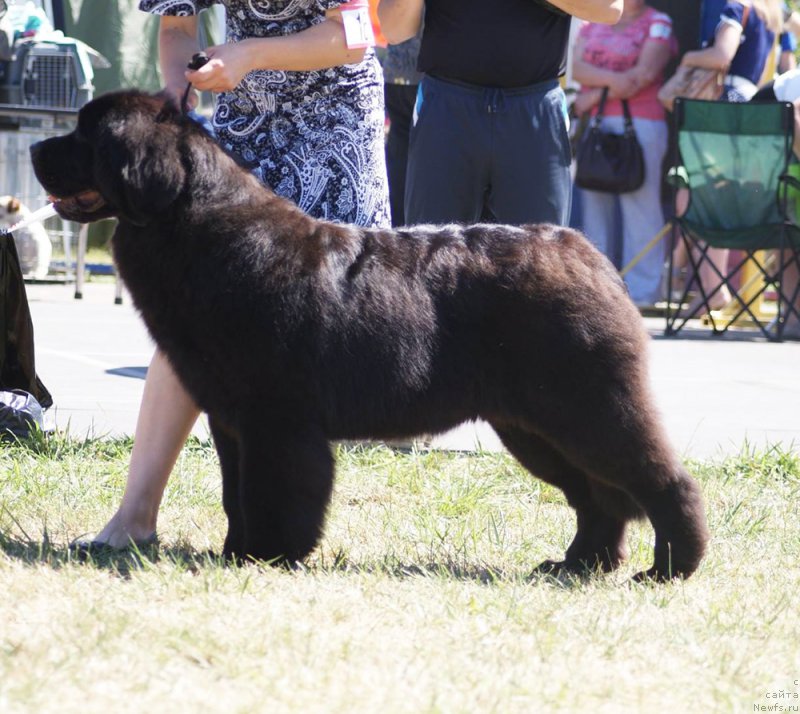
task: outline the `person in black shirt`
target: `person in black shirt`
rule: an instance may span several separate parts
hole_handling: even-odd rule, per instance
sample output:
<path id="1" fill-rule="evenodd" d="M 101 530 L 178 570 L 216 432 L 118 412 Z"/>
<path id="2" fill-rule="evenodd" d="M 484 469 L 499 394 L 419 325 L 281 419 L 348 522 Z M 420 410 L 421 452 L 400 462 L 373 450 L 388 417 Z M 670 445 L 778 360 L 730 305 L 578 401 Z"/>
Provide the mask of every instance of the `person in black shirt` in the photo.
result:
<path id="1" fill-rule="evenodd" d="M 381 0 L 378 10 L 382 29 L 390 44 L 403 41 L 417 33 L 425 16 L 418 68 L 425 75 L 418 90 L 410 141 L 404 217 L 407 223 L 475 222 L 486 209 L 498 222 L 516 224 L 537 222 L 568 223 L 571 186 L 566 101 L 558 80 L 564 69 L 571 15 L 595 22 L 615 23 L 622 13 L 622 0 L 452 0 Z"/>

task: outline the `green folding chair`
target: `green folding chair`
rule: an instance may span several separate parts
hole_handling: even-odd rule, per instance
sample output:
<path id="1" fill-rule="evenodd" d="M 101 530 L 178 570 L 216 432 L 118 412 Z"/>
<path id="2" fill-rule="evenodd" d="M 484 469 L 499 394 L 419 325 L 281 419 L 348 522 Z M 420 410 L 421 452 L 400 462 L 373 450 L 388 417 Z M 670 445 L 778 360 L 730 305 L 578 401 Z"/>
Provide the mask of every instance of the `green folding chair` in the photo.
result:
<path id="1" fill-rule="evenodd" d="M 694 318 L 702 317 L 716 335 L 735 327 L 757 328 L 767 339 L 781 341 L 787 316 L 800 316 L 794 306 L 800 287 L 783 280 L 786 268 L 793 265 L 800 270 L 800 234 L 794 206 L 800 181 L 789 173 L 793 158 L 794 115 L 791 103 L 733 103 L 677 99 L 673 115 L 675 156 L 670 174 L 674 187 L 689 190 L 689 204 L 684 214 L 675 217 L 668 272 L 668 296 L 679 295 L 675 302 L 679 307 L 688 301 L 690 290 L 697 290 L 701 301 L 689 314 L 667 301 L 665 335 L 676 335 Z M 678 287 L 674 253 L 678 241 L 684 241 L 690 269 L 697 276 L 705 262 L 720 283 L 709 288 L 695 278 Z M 721 271 L 707 256 L 710 247 L 742 251 Z M 711 310 L 711 299 L 726 285 L 733 299 L 723 311 Z M 775 310 L 766 312 L 761 308 L 768 293 L 774 297 Z"/>

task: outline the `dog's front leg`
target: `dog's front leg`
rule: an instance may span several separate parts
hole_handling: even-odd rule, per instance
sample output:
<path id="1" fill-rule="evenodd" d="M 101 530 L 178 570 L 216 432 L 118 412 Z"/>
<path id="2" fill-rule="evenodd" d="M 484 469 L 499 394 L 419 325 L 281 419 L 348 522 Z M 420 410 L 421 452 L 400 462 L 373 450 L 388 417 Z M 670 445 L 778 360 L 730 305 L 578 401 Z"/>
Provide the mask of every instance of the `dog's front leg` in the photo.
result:
<path id="1" fill-rule="evenodd" d="M 237 436 L 211 415 L 209 415 L 209 425 L 218 455 L 221 469 L 223 506 L 228 520 L 228 530 L 223 549 L 223 557 L 229 560 L 235 560 L 243 555 L 244 545 L 244 525 L 239 493 L 240 469 L 239 447 Z"/>
<path id="2" fill-rule="evenodd" d="M 278 418 L 266 420 L 262 417 L 251 416 L 243 418 L 240 428 L 240 467 L 239 496 L 244 528 L 242 555 L 247 558 L 289 566 L 307 556 L 316 545 L 321 534 L 326 510 L 331 494 L 334 475 L 334 463 L 329 444 L 322 430 L 310 424 L 285 424 Z"/>

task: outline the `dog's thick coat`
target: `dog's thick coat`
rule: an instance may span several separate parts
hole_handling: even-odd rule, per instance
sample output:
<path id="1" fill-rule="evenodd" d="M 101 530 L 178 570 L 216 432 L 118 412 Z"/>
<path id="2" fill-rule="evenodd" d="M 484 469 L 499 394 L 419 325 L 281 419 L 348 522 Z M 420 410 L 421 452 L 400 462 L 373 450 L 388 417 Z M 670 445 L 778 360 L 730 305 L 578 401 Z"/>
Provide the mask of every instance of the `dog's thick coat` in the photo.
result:
<path id="1" fill-rule="evenodd" d="M 398 230 L 370 230 L 312 219 L 261 185 L 195 125 L 159 98 L 132 91 L 102 96 L 82 108 L 75 132 L 39 143 L 31 149 L 35 172 L 65 218 L 85 222 L 112 215 L 120 219 L 112 244 L 118 268 L 153 337 L 199 406 L 208 414 L 223 474 L 223 500 L 229 523 L 224 555 L 294 561 L 307 555 L 318 542 L 335 472 L 329 441 L 344 439 L 388 439 L 442 431 L 467 419 L 487 419 L 513 455 L 534 474 L 562 489 L 577 514 L 577 533 L 562 562 L 545 564 L 552 569 L 615 568 L 623 558 L 626 521 L 645 513 L 655 528 L 655 561 L 649 576 L 691 575 L 703 556 L 707 535 L 700 491 L 668 444 L 651 399 L 646 368 L 647 337 L 639 315 L 610 264 L 578 232 L 550 225 L 423 226 Z"/>

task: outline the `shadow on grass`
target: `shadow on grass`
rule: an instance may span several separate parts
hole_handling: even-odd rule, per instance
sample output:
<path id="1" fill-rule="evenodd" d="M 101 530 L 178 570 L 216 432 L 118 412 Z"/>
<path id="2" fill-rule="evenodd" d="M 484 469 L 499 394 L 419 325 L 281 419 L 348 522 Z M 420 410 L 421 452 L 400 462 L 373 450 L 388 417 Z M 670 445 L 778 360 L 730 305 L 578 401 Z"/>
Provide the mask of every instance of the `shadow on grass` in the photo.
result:
<path id="1" fill-rule="evenodd" d="M 201 552 L 189 547 L 165 547 L 157 545 L 119 550 L 109 549 L 90 554 L 64 546 L 54 545 L 46 536 L 42 541 L 38 541 L 12 537 L 0 532 L 0 551 L 10 558 L 31 566 L 39 566 L 44 565 L 56 570 L 76 564 L 112 571 L 125 578 L 135 571 L 145 570 L 158 562 L 165 561 L 187 571 L 196 571 L 203 567 L 226 565 L 225 561 L 219 556 L 207 551 Z"/>
<path id="2" fill-rule="evenodd" d="M 133 572 L 145 570 L 163 561 L 186 572 L 197 572 L 204 568 L 237 567 L 212 551 L 198 551 L 189 547 L 154 545 L 123 550 L 108 549 L 92 554 L 81 553 L 66 546 L 55 545 L 46 537 L 41 541 L 16 538 L 0 533 L 0 551 L 10 558 L 29 566 L 46 566 L 57 571 L 68 566 L 80 565 L 114 572 L 123 578 L 129 578 Z M 451 561 L 431 562 L 425 564 L 396 562 L 359 564 L 338 556 L 332 564 L 307 565 L 299 563 L 292 566 L 275 566 L 263 561 L 254 561 L 240 567 L 277 568 L 295 573 L 384 575 L 391 578 L 406 579 L 423 577 L 476 583 L 489 586 L 505 582 L 521 582 L 546 585 L 568 589 L 583 585 L 602 575 L 592 571 L 581 574 L 552 574 L 535 571 L 525 576 L 517 572 L 508 572 L 488 566 L 457 563 Z"/>
<path id="3" fill-rule="evenodd" d="M 563 571 L 559 573 L 536 569 L 524 574 L 517 570 L 508 571 L 483 564 L 460 563 L 450 560 L 440 562 L 432 561 L 425 564 L 397 562 L 390 562 L 362 564 L 349 561 L 346 557 L 339 555 L 331 565 L 322 564 L 310 569 L 300 564 L 299 568 L 311 572 L 327 573 L 380 574 L 399 579 L 423 577 L 476 583 L 488 586 L 504 583 L 520 582 L 532 584 L 549 585 L 567 589 L 583 585 L 596 579 L 602 579 L 608 575 L 597 570 L 587 569 L 578 573 Z"/>

